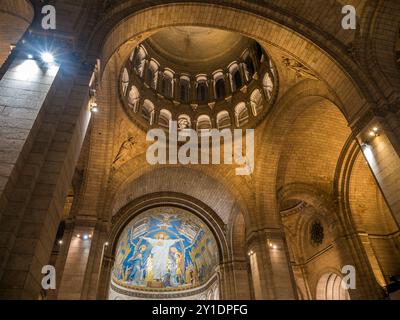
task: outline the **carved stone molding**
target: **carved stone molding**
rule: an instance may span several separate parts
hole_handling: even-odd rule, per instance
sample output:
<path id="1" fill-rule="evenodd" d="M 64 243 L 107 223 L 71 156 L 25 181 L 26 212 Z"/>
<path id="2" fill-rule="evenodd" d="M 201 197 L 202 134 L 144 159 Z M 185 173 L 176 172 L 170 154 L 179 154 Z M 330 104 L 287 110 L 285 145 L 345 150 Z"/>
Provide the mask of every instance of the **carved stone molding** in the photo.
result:
<path id="1" fill-rule="evenodd" d="M 115 171 L 125 163 L 131 159 L 133 155 L 134 147 L 136 144 L 136 138 L 132 136 L 129 136 L 121 145 L 117 154 L 113 161 L 112 168 Z"/>
<path id="2" fill-rule="evenodd" d="M 285 67 L 294 72 L 295 72 L 296 77 L 300 79 L 306 79 L 319 80 L 319 79 L 315 74 L 314 72 L 304 65 L 296 60 L 292 58 L 286 57 L 282 57 L 282 62 Z"/>

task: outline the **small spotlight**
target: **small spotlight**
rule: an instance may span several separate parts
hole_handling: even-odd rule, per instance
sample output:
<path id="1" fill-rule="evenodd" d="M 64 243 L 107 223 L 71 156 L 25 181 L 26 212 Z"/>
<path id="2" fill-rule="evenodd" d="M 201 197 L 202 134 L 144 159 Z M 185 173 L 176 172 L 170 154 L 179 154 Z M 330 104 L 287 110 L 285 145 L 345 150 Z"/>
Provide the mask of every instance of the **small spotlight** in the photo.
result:
<path id="1" fill-rule="evenodd" d="M 97 113 L 99 110 L 97 103 L 92 103 L 91 106 L 90 110 L 92 111 L 90 112 Z"/>
<path id="2" fill-rule="evenodd" d="M 27 58 L 31 60 L 35 57 L 31 54 L 28 54 L 27 57 Z"/>
<path id="3" fill-rule="evenodd" d="M 109 242 L 106 242 L 105 245 L 106 247 L 109 246 Z"/>
<path id="4" fill-rule="evenodd" d="M 273 245 L 272 247 L 273 249 L 277 249 L 278 248 L 277 245 Z"/>
<path id="5" fill-rule="evenodd" d="M 380 135 L 379 130 L 379 128 L 377 127 L 373 127 L 371 131 L 369 133 L 370 136 L 373 137 L 378 137 Z"/>
<path id="6" fill-rule="evenodd" d="M 89 238 L 89 236 L 88 235 L 84 235 L 83 238 L 84 240 L 88 240 Z"/>
<path id="7" fill-rule="evenodd" d="M 77 237 L 80 238 L 82 236 L 79 234 L 77 234 Z"/>
<path id="8" fill-rule="evenodd" d="M 57 244 L 62 245 L 63 243 L 63 241 L 61 240 L 57 242 L 59 243 Z"/>
<path id="9" fill-rule="evenodd" d="M 54 62 L 54 57 L 51 53 L 47 52 L 43 52 L 45 53 L 42 53 L 41 58 L 45 63 L 50 64 Z"/>
<path id="10" fill-rule="evenodd" d="M 92 237 L 92 235 L 89 235 L 90 240 Z"/>

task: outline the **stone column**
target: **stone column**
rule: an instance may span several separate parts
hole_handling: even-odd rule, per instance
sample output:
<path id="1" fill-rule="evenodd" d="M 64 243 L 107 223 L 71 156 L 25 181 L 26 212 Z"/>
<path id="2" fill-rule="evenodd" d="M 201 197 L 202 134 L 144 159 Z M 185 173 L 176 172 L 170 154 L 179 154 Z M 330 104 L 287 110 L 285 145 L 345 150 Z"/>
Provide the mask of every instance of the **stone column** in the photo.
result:
<path id="1" fill-rule="evenodd" d="M 297 299 L 297 294 L 294 279 L 288 257 L 288 252 L 286 243 L 283 232 L 279 229 L 264 229 L 250 234 L 248 242 L 249 254 L 254 292 L 256 300 L 276 300 Z"/>
<path id="2" fill-rule="evenodd" d="M 224 75 L 225 87 L 225 97 L 228 97 L 232 95 L 232 88 L 230 79 L 230 75 L 229 70 L 223 70 L 225 71 Z"/>
<path id="3" fill-rule="evenodd" d="M 82 298 L 82 294 L 89 254 L 91 249 L 93 233 L 94 229 L 92 227 L 81 225 L 75 225 L 70 243 L 67 257 L 63 272 L 62 278 L 58 292 L 58 300 L 79 300 Z"/>
<path id="4" fill-rule="evenodd" d="M 3 212 L 8 201 L 12 196 L 11 191 L 16 182 L 17 170 L 21 165 L 23 158 L 27 156 L 27 152 L 30 147 L 29 138 L 34 136 L 37 132 L 37 118 L 46 98 L 49 96 L 51 87 L 54 82 L 59 70 L 59 65 L 55 65 L 51 70 L 45 68 L 39 60 L 27 59 L 27 52 L 16 50 L 9 58 L 6 64 L 3 68 L 4 73 L 0 81 L 0 141 L 1 145 L 0 152 L 0 219 Z"/>
<path id="5" fill-rule="evenodd" d="M 391 210 L 398 224 L 400 225 L 400 141 L 400 126 L 399 107 L 386 110 L 380 114 L 368 114 L 356 124 L 354 129 L 356 133 L 358 142 L 362 147 L 363 153 L 376 180 L 381 189 L 389 207 Z"/>
<path id="6" fill-rule="evenodd" d="M 89 300 L 93 300 L 97 299 L 99 294 L 98 290 L 102 284 L 100 279 L 103 265 L 106 265 L 105 260 L 106 254 L 108 249 L 110 245 L 108 239 L 107 224 L 103 222 L 99 221 L 96 225 L 94 232 L 91 251 L 88 260 L 85 277 L 84 284 L 82 292 L 82 299 Z"/>
<path id="7" fill-rule="evenodd" d="M 62 213 L 65 199 L 79 156 L 90 118 L 90 112 L 88 107 L 89 93 L 89 83 L 94 67 L 95 61 L 89 67 L 66 53 L 60 60 L 60 66 L 49 68 L 47 73 L 21 72 L 26 65 L 34 65 L 32 61 L 27 62 L 18 57 L 5 74 L 0 83 L 4 87 L 1 92 L 6 95 L 2 103 L 10 107 L 8 117 L 1 120 L 7 129 L 3 132 L 7 138 L 18 137 L 15 153 L 10 152 L 7 161 L 13 163 L 8 168 L 9 176 L 3 183 L 3 199 L 1 204 L 0 231 L 0 248 L 2 252 L 0 266 L 0 297 L 10 299 L 38 299 L 41 290 L 42 268 L 48 264 Z M 1 142 L 6 148 L 13 145 L 10 141 L 5 140 Z"/>
<path id="8" fill-rule="evenodd" d="M 251 300 L 251 296 L 250 279 L 249 275 L 251 271 L 248 261 L 233 261 L 232 264 L 233 281 L 234 287 L 234 297 L 231 299 L 238 300 Z"/>
<path id="9" fill-rule="evenodd" d="M 180 81 L 176 74 L 175 76 L 174 74 L 173 83 L 173 100 L 176 101 L 181 101 L 180 98 Z"/>

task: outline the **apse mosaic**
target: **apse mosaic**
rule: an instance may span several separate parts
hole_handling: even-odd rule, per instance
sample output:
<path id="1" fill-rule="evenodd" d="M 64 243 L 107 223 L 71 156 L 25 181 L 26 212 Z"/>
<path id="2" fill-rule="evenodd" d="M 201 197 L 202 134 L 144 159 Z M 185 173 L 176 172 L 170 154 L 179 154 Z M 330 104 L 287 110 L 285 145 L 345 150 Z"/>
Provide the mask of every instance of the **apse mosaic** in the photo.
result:
<path id="1" fill-rule="evenodd" d="M 204 285 L 215 273 L 215 269 L 218 264 L 218 248 L 214 237 L 208 227 L 197 217 L 185 210 L 177 208 L 163 208 L 150 209 L 139 216 L 128 225 L 122 233 L 118 244 L 112 278 L 115 283 L 125 287 L 134 289 L 169 290 L 184 290 Z"/>

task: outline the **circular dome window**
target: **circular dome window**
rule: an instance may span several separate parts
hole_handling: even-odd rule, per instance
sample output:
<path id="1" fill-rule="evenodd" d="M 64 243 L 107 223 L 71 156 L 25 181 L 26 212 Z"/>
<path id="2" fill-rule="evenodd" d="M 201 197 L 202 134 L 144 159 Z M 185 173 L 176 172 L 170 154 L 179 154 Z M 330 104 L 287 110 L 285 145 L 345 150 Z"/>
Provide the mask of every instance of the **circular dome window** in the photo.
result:
<path id="1" fill-rule="evenodd" d="M 170 298 L 186 296 L 201 296 L 212 287 L 213 292 L 217 283 L 216 270 L 219 263 L 218 247 L 215 239 L 211 231 L 201 220 L 191 213 L 183 209 L 170 207 L 164 207 L 151 209 L 141 214 L 130 222 L 121 234 L 117 244 L 114 266 L 112 272 L 110 299 L 120 299 L 124 297 L 155 298 Z M 171 292 L 181 294 L 168 296 Z"/>

